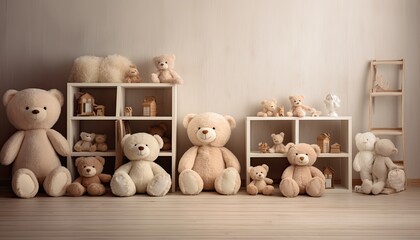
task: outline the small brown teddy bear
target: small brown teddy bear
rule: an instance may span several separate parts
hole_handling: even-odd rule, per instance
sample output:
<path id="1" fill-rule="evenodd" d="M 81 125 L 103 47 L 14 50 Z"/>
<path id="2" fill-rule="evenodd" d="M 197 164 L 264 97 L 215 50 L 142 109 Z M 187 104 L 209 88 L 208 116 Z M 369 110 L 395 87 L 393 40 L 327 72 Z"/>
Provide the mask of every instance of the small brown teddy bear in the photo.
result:
<path id="1" fill-rule="evenodd" d="M 78 152 L 88 151 L 91 152 L 95 152 L 96 150 L 96 146 L 94 143 L 94 141 L 96 134 L 92 133 L 82 132 L 80 134 L 81 140 L 78 141 L 74 146 L 74 150 Z"/>
<path id="2" fill-rule="evenodd" d="M 258 143 L 259 149 L 259 151 L 262 153 L 266 153 L 268 152 L 270 147 L 269 147 L 268 143 L 264 142 L 260 142 Z"/>
<path id="3" fill-rule="evenodd" d="M 152 135 L 159 135 L 162 139 L 164 143 L 162 150 L 165 151 L 171 150 L 171 142 L 169 138 L 165 136 L 166 133 L 168 129 L 167 130 L 167 125 L 163 123 L 159 123 L 158 125 L 154 125 L 149 127 L 149 129 L 148 133 Z"/>
<path id="4" fill-rule="evenodd" d="M 277 100 L 274 98 L 270 100 L 265 100 L 261 101 L 261 104 L 263 108 L 262 111 L 258 112 L 257 115 L 257 116 L 262 117 L 268 117 L 272 116 L 273 117 L 284 116 L 284 108 L 282 105 L 281 107 L 277 106 Z"/>
<path id="5" fill-rule="evenodd" d="M 103 169 L 103 165 L 105 164 L 105 159 L 99 156 L 94 157 L 80 157 L 75 160 L 75 164 L 77 168 L 78 172 L 80 176 L 72 183 L 67 187 L 67 193 L 72 196 L 76 197 L 81 196 L 87 192 L 90 196 L 99 196 L 105 194 L 105 187 L 102 183 L 110 182 L 111 178 L 111 175 L 102 173 Z"/>
<path id="6" fill-rule="evenodd" d="M 303 104 L 304 96 L 300 95 L 301 96 L 290 96 L 289 98 L 291 105 L 292 106 L 290 111 L 287 112 L 287 116 L 292 117 L 292 116 L 299 117 L 304 117 L 306 114 L 306 112 L 310 112 L 311 116 L 313 117 L 317 117 L 322 113 L 314 108 L 307 106 Z"/>
<path id="7" fill-rule="evenodd" d="M 249 171 L 249 175 L 253 180 L 247 187 L 247 193 L 251 195 L 258 195 L 256 194 L 261 193 L 264 195 L 271 195 L 274 189 L 274 187 L 270 184 L 274 183 L 272 179 L 266 177 L 268 172 L 269 168 L 266 164 L 262 164 L 262 165 L 254 167 L 250 167 Z"/>
<path id="8" fill-rule="evenodd" d="M 283 143 L 284 137 L 285 134 L 282 132 L 278 134 L 271 134 L 271 138 L 272 138 L 274 144 L 268 151 L 271 153 L 285 153 L 286 151 L 286 147 Z"/>
<path id="9" fill-rule="evenodd" d="M 126 74 L 124 80 L 124 82 L 129 83 L 139 83 L 143 82 L 143 81 L 140 76 L 140 74 L 136 66 L 135 65 L 131 65 L 130 64 L 129 69 Z"/>
<path id="10" fill-rule="evenodd" d="M 96 151 L 106 152 L 108 149 L 108 147 L 106 143 L 107 136 L 104 134 L 96 134 L 95 139 Z"/>
<path id="11" fill-rule="evenodd" d="M 151 78 L 152 82 L 159 83 L 174 83 L 181 84 L 183 83 L 183 79 L 173 70 L 175 62 L 175 55 L 171 54 L 166 54 L 164 55 L 158 56 L 152 59 L 158 71 L 155 73 L 151 73 Z"/>

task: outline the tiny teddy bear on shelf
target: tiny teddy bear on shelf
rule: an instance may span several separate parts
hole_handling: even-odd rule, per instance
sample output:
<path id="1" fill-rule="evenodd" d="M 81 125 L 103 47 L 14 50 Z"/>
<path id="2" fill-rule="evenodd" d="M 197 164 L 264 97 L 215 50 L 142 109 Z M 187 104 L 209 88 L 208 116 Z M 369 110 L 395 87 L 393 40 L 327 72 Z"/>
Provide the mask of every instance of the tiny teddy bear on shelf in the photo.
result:
<path id="1" fill-rule="evenodd" d="M 328 112 L 328 116 L 333 117 L 337 117 L 338 115 L 336 111 L 336 109 L 340 107 L 341 100 L 340 99 L 337 95 L 329 94 L 328 94 L 324 100 L 325 106 Z"/>
<path id="2" fill-rule="evenodd" d="M 96 134 L 95 139 L 96 151 L 106 152 L 108 149 L 108 147 L 106 143 L 107 136 L 104 134 Z"/>
<path id="3" fill-rule="evenodd" d="M 282 132 L 278 134 L 271 134 L 271 138 L 272 138 L 274 144 L 268 151 L 271 153 L 285 153 L 286 151 L 286 147 L 283 143 L 284 137 L 285 134 Z"/>
<path id="4" fill-rule="evenodd" d="M 284 116 L 284 107 L 282 106 L 279 107 L 277 104 L 277 100 L 274 98 L 270 100 L 265 100 L 261 101 L 261 104 L 263 108 L 262 111 L 258 112 L 257 115 L 259 117 L 264 117 L 271 116 L 273 117 Z"/>
<path id="5" fill-rule="evenodd" d="M 88 151 L 91 152 L 95 152 L 96 150 L 96 146 L 94 143 L 94 141 L 96 134 L 94 133 L 81 132 L 80 134 L 80 138 L 81 138 L 74 146 L 74 150 L 78 152 Z"/>
<path id="6" fill-rule="evenodd" d="M 172 83 L 181 84 L 183 83 L 183 79 L 172 69 L 174 69 L 175 59 L 175 55 L 171 54 L 164 54 L 166 55 L 161 55 L 154 58 L 153 59 L 154 64 L 158 71 L 155 73 L 151 73 L 151 78 L 152 82 L 159 83 Z"/>
<path id="7" fill-rule="evenodd" d="M 129 83 L 140 83 L 144 81 L 141 79 L 140 74 L 136 66 L 134 65 L 130 65 L 128 70 L 125 76 L 124 81 L 124 82 Z"/>
<path id="8" fill-rule="evenodd" d="M 258 143 L 259 151 L 262 153 L 266 153 L 268 152 L 270 147 L 269 147 L 268 143 L 264 142 L 260 142 Z"/>
<path id="9" fill-rule="evenodd" d="M 287 112 L 287 116 L 292 117 L 292 116 L 297 117 L 303 117 L 306 115 L 306 111 L 310 113 L 312 117 L 316 117 L 320 116 L 321 112 L 317 110 L 316 109 L 303 104 L 304 96 L 300 95 L 301 96 L 290 96 L 289 98 L 291 105 L 292 106 L 290 111 Z"/>
<path id="10" fill-rule="evenodd" d="M 268 172 L 269 168 L 266 164 L 262 164 L 261 166 L 251 167 L 249 169 L 249 174 L 252 180 L 253 180 L 247 187 L 247 193 L 251 195 L 258 195 L 256 194 L 261 193 L 264 195 L 271 195 L 274 190 L 274 187 L 270 184 L 274 183 L 272 179 L 266 177 Z"/>

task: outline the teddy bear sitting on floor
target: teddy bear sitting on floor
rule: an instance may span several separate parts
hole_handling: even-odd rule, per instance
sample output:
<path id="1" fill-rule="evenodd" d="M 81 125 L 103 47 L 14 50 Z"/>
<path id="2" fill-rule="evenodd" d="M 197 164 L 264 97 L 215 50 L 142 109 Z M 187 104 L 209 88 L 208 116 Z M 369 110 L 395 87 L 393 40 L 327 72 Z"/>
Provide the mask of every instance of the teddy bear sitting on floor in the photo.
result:
<path id="1" fill-rule="evenodd" d="M 76 197 L 81 196 L 87 192 L 88 195 L 95 196 L 99 196 L 105 194 L 105 186 L 101 183 L 106 183 L 111 180 L 111 176 L 108 174 L 104 174 L 102 173 L 105 162 L 105 158 L 98 156 L 94 157 L 80 157 L 75 160 L 75 164 L 77 169 L 80 176 L 71 184 L 67 188 L 67 193 L 72 196 Z"/>
<path id="2" fill-rule="evenodd" d="M 247 193 L 251 195 L 258 195 L 256 194 L 261 193 L 264 195 L 271 195 L 274 189 L 274 187 L 270 184 L 274 183 L 272 179 L 266 177 L 268 172 L 269 168 L 266 164 L 262 164 L 261 166 L 251 167 L 249 169 L 249 175 L 253 181 L 247 186 Z"/>

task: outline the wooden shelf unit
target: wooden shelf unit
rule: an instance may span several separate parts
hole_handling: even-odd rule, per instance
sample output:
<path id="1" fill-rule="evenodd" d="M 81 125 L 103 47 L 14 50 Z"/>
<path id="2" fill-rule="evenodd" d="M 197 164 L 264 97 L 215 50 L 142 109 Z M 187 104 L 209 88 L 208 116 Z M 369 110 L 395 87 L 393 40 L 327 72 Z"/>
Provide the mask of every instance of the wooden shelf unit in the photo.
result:
<path id="1" fill-rule="evenodd" d="M 268 177 L 272 178 L 277 185 L 280 182 L 281 176 L 284 169 L 289 165 L 286 154 L 282 153 L 259 153 L 258 146 L 258 142 L 267 142 L 271 147 L 273 144 L 271 137 L 271 133 L 276 133 L 285 132 L 284 145 L 290 142 L 301 143 L 316 144 L 318 134 L 328 131 L 331 135 L 331 144 L 338 142 L 341 146 L 341 153 L 321 153 L 315 164 L 322 172 L 324 167 L 331 166 L 335 169 L 336 174 L 335 179 L 335 188 L 326 190 L 329 193 L 351 192 L 352 188 L 352 117 L 304 117 L 300 118 L 296 117 L 246 117 L 246 183 L 248 186 L 250 179 L 248 172 L 249 167 L 263 164 L 267 164 L 270 168 Z M 273 185 L 277 188 L 279 186 Z"/>
<path id="2" fill-rule="evenodd" d="M 114 170 L 123 164 L 123 156 L 120 156 L 118 149 L 118 140 L 117 121 L 128 122 L 133 133 L 140 132 L 147 132 L 149 126 L 158 124 L 162 122 L 166 124 L 168 128 L 167 133 L 171 140 L 172 147 L 170 151 L 161 151 L 156 162 L 162 166 L 172 177 L 172 192 L 175 192 L 176 180 L 176 151 L 177 129 L 177 85 L 162 83 L 67 83 L 67 137 L 69 144 L 72 148 L 71 156 L 67 158 L 67 166 L 71 173 L 73 178 L 76 176 L 77 172 L 74 165 L 75 158 L 82 156 L 103 156 L 106 160 L 105 169 L 107 169 L 109 174 L 113 174 Z M 105 133 L 107 136 L 107 142 L 109 150 L 105 152 L 78 152 L 74 151 L 73 146 L 80 138 L 80 132 Z M 96 104 L 100 104 L 105 106 L 105 116 L 77 116 L 76 98 L 75 97 L 77 92 L 87 92 L 94 96 Z M 144 96 L 155 96 L 157 100 L 157 116 L 142 116 L 142 104 Z M 124 110 L 126 106 L 131 106 L 133 109 L 133 116 L 124 116 Z"/>

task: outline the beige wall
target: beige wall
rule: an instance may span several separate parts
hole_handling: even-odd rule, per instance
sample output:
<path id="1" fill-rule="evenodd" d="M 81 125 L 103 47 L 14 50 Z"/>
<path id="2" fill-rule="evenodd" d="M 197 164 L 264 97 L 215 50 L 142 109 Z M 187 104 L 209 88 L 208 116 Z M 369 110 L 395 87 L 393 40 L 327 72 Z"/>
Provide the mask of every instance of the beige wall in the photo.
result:
<path id="1" fill-rule="evenodd" d="M 65 93 L 67 77 L 74 57 L 87 54 L 102 55 L 116 53 L 127 56 L 140 66 L 143 78 L 147 78 L 153 69 L 151 58 L 162 53 L 173 53 L 177 55 L 177 71 L 186 81 L 178 90 L 179 140 L 178 151 L 181 155 L 189 146 L 181 120 L 187 113 L 213 111 L 234 116 L 239 123 L 228 146 L 245 165 L 245 117 L 255 115 L 259 109 L 259 100 L 275 97 L 288 108 L 287 96 L 297 94 L 305 94 L 307 104 L 323 109 L 322 100 L 327 93 L 332 92 L 340 96 L 343 104 L 338 113 L 353 116 L 353 134 L 367 129 L 368 97 L 367 86 L 368 62 L 372 59 L 406 58 L 406 88 L 407 165 L 409 178 L 420 178 L 420 169 L 418 136 L 420 132 L 419 94 L 420 64 L 420 2 L 407 0 L 344 1 L 214 0 L 164 0 L 158 1 L 66 0 L 0 0 L 0 91 L 2 95 L 8 88 L 21 89 L 30 87 L 57 88 Z M 4 108 L 0 107 L 0 145 L 14 132 L 4 115 Z M 63 113 L 56 127 L 65 135 L 66 117 Z M 0 167 L 1 178 L 7 177 L 8 168 Z"/>

